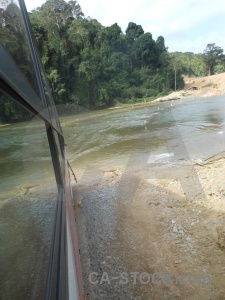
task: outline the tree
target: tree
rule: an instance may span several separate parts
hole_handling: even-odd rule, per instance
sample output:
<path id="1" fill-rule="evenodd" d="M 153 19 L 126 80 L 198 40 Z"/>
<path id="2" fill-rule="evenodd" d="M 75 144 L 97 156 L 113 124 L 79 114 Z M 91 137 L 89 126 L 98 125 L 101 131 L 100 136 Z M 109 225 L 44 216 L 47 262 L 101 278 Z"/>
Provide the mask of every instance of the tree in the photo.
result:
<path id="1" fill-rule="evenodd" d="M 173 56 L 171 60 L 172 65 L 174 70 L 174 90 L 176 91 L 177 74 L 177 71 L 179 67 L 179 60 L 177 56 Z"/>
<path id="2" fill-rule="evenodd" d="M 187 76 L 189 77 L 193 77 L 206 76 L 207 74 L 205 63 L 203 57 L 205 56 L 201 53 L 195 54 L 191 52 L 183 52 L 185 53 L 179 52 L 172 52 L 174 53 L 170 53 L 170 56 L 176 55 L 179 59 L 179 61 L 181 72 L 182 74 Z"/>
<path id="3" fill-rule="evenodd" d="M 170 58 L 171 56 L 171 64 L 174 74 L 174 90 L 176 91 L 178 86 L 180 88 L 182 86 L 183 82 L 181 75 L 180 62 L 179 56 L 178 56 L 176 52 L 175 53 L 171 53 Z"/>
<path id="4" fill-rule="evenodd" d="M 147 32 L 147 33 L 140 35 L 135 41 L 132 46 L 131 51 L 132 56 L 135 64 L 138 67 L 143 67 L 153 65 L 156 63 L 156 59 L 157 57 L 156 55 L 155 42 L 152 38 L 152 37 L 151 33 Z"/>
<path id="5" fill-rule="evenodd" d="M 167 50 L 163 36 L 159 36 L 155 42 L 150 32 L 145 33 L 141 25 L 130 22 L 124 35 L 117 23 L 107 27 L 103 26 L 96 19 L 85 18 L 77 1 L 53 0 L 47 0 L 42 6 L 29 13 L 31 22 L 41 57 L 56 103 L 71 103 L 91 109 L 110 107 L 116 101 L 129 102 L 131 98 L 135 101 L 143 97 L 156 97 L 167 93 L 173 89 L 182 88 L 183 84 L 180 68 L 175 68 L 171 63 L 171 57 Z M 29 64 L 29 49 L 26 42 L 21 43 L 25 36 L 21 13 L 16 5 L 9 0 L 4 0 L 9 2 L 7 9 L 0 9 L 0 40 L 20 67 L 31 85 L 37 81 L 32 80 L 32 68 Z M 0 119 L 5 122 L 25 120 L 26 116 L 16 111 L 12 105 L 0 98 Z M 176 73 L 176 84 L 174 84 L 174 73 Z M 218 65 L 218 69 L 222 70 L 223 65 Z"/>
<path id="6" fill-rule="evenodd" d="M 222 60 L 224 59 L 223 50 L 221 47 L 215 45 L 215 43 L 211 43 L 213 44 L 207 44 L 206 48 L 204 51 L 204 59 L 206 66 L 208 70 L 208 76 L 214 74 L 214 69 L 217 63 Z"/>
<path id="7" fill-rule="evenodd" d="M 167 47 L 165 46 L 165 42 L 164 37 L 160 36 L 159 36 L 156 41 L 155 44 L 155 48 L 157 56 L 157 64 L 156 62 L 157 68 L 160 68 L 164 66 L 168 65 L 168 56 Z"/>
<path id="8" fill-rule="evenodd" d="M 126 37 L 129 45 L 131 46 L 134 42 L 140 35 L 144 34 L 144 31 L 141 25 L 137 25 L 136 23 L 131 22 L 130 21 L 126 30 Z"/>
<path id="9" fill-rule="evenodd" d="M 165 40 L 163 36 L 159 36 L 156 41 L 155 46 L 158 53 L 159 54 L 160 54 L 167 51 L 167 47 L 165 45 Z"/>

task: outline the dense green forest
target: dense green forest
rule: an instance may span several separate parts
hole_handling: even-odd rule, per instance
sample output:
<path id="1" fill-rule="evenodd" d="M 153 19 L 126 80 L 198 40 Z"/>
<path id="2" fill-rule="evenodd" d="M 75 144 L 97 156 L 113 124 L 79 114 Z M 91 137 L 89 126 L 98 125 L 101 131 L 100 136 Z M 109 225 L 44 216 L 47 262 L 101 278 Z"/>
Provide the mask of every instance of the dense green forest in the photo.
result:
<path id="1" fill-rule="evenodd" d="M 200 77 L 225 72 L 225 57 L 223 53 L 223 49 L 215 45 L 215 43 L 207 45 L 203 53 L 195 54 L 191 52 L 184 52 L 186 53 L 178 52 L 170 53 L 170 57 L 176 58 L 177 66 L 183 75 L 190 77 Z"/>
<path id="2" fill-rule="evenodd" d="M 184 85 L 182 74 L 190 76 L 203 76 L 209 73 L 209 61 L 205 59 L 211 50 L 217 50 L 210 72 L 221 72 L 225 71 L 224 61 L 221 59 L 223 50 L 211 43 L 213 49 L 206 49 L 205 54 L 183 53 L 177 52 L 169 53 L 162 35 L 154 40 L 150 32 L 144 32 L 143 27 L 130 21 L 124 34 L 117 23 L 107 27 L 103 26 L 95 19 L 85 17 L 80 6 L 77 1 L 48 0 L 45 4 L 29 13 L 30 20 L 41 58 L 56 104 L 65 104 L 69 103 L 91 109 L 107 108 L 118 103 L 128 103 L 153 99 L 166 94 L 175 89 L 182 89 Z M 27 60 L 25 45 L 21 44 L 21 35 L 22 30 L 19 25 L 20 12 L 17 6 L 12 1 L 5 10 L 0 9 L 0 38 L 4 45 L 13 57 L 23 61 L 23 68 L 27 78 L 31 78 L 30 69 L 26 65 Z M 16 109 L 14 104 L 8 101 L 4 97 L 0 97 L 0 121 L 5 122 L 24 120 L 28 116 Z M 174 84 L 176 75 L 176 86 Z"/>
<path id="3" fill-rule="evenodd" d="M 105 28 L 96 20 L 84 17 L 80 7 L 76 1 L 70 1 L 66 3 L 62 1 L 49 1 L 44 5 L 30 14 L 30 18 L 46 72 L 50 81 L 56 103 L 75 103 L 90 109 L 107 107 L 111 106 L 117 101 L 127 102 L 131 99 L 136 99 L 144 97 L 155 97 L 161 94 L 165 94 L 172 90 L 174 85 L 174 72 L 165 43 L 164 38 L 161 36 L 154 40 L 151 33 L 145 32 L 141 26 L 130 21 L 124 35 L 117 23 Z M 179 88 L 183 87 L 182 72 L 178 72 L 177 80 Z"/>

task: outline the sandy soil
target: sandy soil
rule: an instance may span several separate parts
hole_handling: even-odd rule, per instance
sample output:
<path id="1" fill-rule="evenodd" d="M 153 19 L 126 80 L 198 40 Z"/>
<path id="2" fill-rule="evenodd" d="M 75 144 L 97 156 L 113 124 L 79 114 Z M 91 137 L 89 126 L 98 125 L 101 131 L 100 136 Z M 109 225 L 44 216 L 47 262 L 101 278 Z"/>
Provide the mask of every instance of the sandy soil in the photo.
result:
<path id="1" fill-rule="evenodd" d="M 205 196 L 204 200 L 190 200 L 184 194 L 181 183 L 178 179 L 180 170 L 175 167 L 164 170 L 164 179 L 153 179 L 140 172 L 141 179 L 131 205 L 121 204 L 119 235 L 126 247 L 125 258 L 130 270 L 152 273 L 159 272 L 173 273 L 173 279 L 182 274 L 208 274 L 211 278 L 211 284 L 206 286 L 170 284 L 164 285 L 135 285 L 135 296 L 139 299 L 223 299 L 225 291 L 224 279 L 225 273 L 224 239 L 225 217 L 224 179 L 223 175 L 224 159 L 209 165 L 194 167 L 203 188 Z M 185 171 L 186 181 L 186 187 L 193 189 L 193 185 L 189 185 L 188 177 L 192 175 Z M 177 176 L 171 181 L 171 172 Z"/>
<path id="2" fill-rule="evenodd" d="M 224 171 L 225 163 L 224 152 L 205 161 L 184 161 L 178 164 L 171 162 L 167 164 L 144 165 L 140 162 L 133 163 L 126 169 L 119 165 L 112 170 L 89 170 L 82 177 L 78 184 L 74 189 L 76 202 L 75 211 L 78 224 L 81 257 L 85 288 L 89 299 L 123 299 L 157 299 L 177 299 L 210 300 L 225 299 L 225 186 Z M 185 90 L 175 93 L 157 101 L 187 97 L 205 97 L 215 95 L 225 94 L 225 73 L 208 77 L 193 79 L 186 79 Z M 111 280 L 119 276 L 124 271 L 128 274 L 128 283 L 122 284 L 119 280 Z M 92 284 L 88 278 L 91 272 L 97 272 L 98 284 Z M 141 283 L 139 275 L 143 272 L 151 275 L 149 282 L 146 276 Z M 108 274 L 110 282 L 101 282 L 101 277 L 104 272 Z M 205 276 L 210 281 L 200 282 L 195 280 L 200 276 Z M 138 272 L 136 284 L 134 278 L 131 272 Z M 170 274 L 170 280 L 165 281 L 164 274 Z M 190 90 L 194 85 L 198 90 Z M 183 274 L 184 281 L 181 280 Z"/>
<path id="3" fill-rule="evenodd" d="M 153 102 L 157 102 L 180 99 L 180 98 L 201 97 L 207 97 L 221 95 L 225 94 L 225 73 L 215 75 L 198 78 L 192 78 L 184 77 L 185 84 L 184 88 L 185 89 L 180 91 L 174 92 L 167 96 L 159 98 L 153 101 Z M 194 91 L 193 88 L 198 88 Z"/>
<path id="4" fill-rule="evenodd" d="M 113 170 L 99 170 L 95 175 L 95 180 L 85 177 L 76 190 L 78 202 L 75 206 L 78 223 L 81 252 L 81 257 L 85 283 L 85 289 L 88 294 L 88 299 L 224 299 L 225 291 L 225 191 L 224 168 L 225 160 L 221 155 L 204 162 L 186 162 L 182 165 L 157 165 L 149 167 L 138 166 L 124 170 L 120 168 Z M 153 274 L 157 272 L 162 272 L 157 277 L 161 284 L 148 283 L 144 284 L 137 280 L 137 284 L 133 284 L 133 277 L 129 277 L 129 281 L 125 286 L 116 281 L 94 285 L 88 280 L 89 272 L 97 272 L 101 278 L 102 273 L 106 272 L 111 276 L 117 276 L 123 272 L 135 272 Z M 187 279 L 185 284 L 181 284 L 177 278 L 183 274 L 186 278 L 190 275 L 208 275 L 211 281 L 207 284 L 192 284 Z M 172 273 L 173 282 L 163 282 L 162 273 Z M 200 186 L 194 187 L 193 178 L 199 180 Z"/>

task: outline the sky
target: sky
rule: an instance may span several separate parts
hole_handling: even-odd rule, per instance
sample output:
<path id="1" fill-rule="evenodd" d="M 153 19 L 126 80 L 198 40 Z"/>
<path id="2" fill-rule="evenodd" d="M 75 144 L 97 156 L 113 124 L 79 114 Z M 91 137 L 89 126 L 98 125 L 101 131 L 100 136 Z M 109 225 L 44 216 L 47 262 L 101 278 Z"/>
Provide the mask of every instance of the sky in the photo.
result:
<path id="1" fill-rule="evenodd" d="M 161 35 L 165 38 L 165 43 L 170 52 L 176 51 L 202 53 L 209 43 L 214 43 L 218 46 L 222 47 L 225 51 L 225 0 L 135 0 L 78 0 L 85 17 L 89 16 L 93 19 L 97 19 L 102 25 L 107 26 L 117 23 L 121 28 L 124 33 L 129 22 L 133 22 L 143 27 L 144 32 L 150 32 L 155 40 Z M 25 0 L 28 11 L 43 4 L 46 0 Z"/>

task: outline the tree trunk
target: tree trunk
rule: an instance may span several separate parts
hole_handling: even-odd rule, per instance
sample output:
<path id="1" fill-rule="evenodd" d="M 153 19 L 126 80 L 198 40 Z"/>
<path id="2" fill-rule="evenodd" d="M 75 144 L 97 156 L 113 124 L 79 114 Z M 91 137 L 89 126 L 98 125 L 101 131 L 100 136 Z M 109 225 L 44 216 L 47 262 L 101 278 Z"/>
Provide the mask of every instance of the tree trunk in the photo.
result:
<path id="1" fill-rule="evenodd" d="M 174 67 L 175 75 L 174 82 L 175 80 L 174 84 L 175 92 L 176 90 L 177 83 L 176 80 L 177 82 L 176 78 L 177 80 L 176 75 L 177 77 L 176 71 L 176 67 L 175 69 Z"/>
<path id="2" fill-rule="evenodd" d="M 208 72 L 208 76 L 211 76 L 213 74 L 213 70 L 212 66 L 209 66 Z"/>

